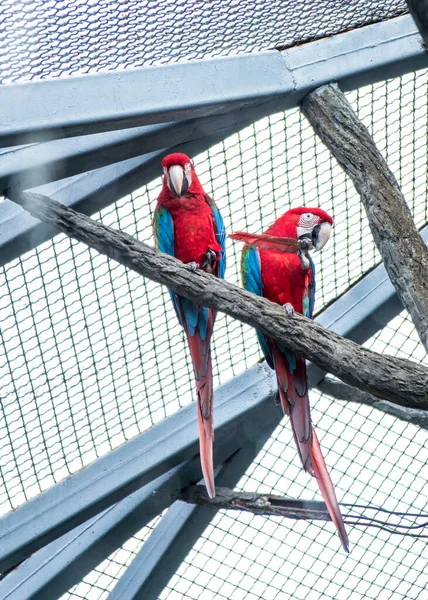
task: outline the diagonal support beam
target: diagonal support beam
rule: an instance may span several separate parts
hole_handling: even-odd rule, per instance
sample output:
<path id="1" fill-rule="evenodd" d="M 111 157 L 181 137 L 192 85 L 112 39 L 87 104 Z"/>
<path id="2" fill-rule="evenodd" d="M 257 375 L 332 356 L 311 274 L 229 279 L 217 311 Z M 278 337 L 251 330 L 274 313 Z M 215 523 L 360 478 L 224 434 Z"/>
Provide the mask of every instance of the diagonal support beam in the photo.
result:
<path id="1" fill-rule="evenodd" d="M 89 215 L 107 206 L 151 181 L 160 174 L 160 163 L 163 156 L 178 149 L 174 146 L 132 158 L 39 187 L 37 191 L 52 196 L 60 202 Z M 36 219 L 11 202 L 7 200 L 0 203 L 0 266 L 4 265 L 57 234 L 57 230 Z M 204 135 L 179 145 L 180 151 L 193 155 L 206 150 L 247 125 L 247 115 L 243 120 L 239 120 L 240 115 L 235 113 L 228 116 L 219 123 L 217 118 L 205 125 L 199 124 Z M 131 144 L 129 129 L 124 136 L 122 132 L 102 134 L 104 140 L 127 139 Z M 195 136 L 198 129 L 191 129 L 188 133 L 180 124 L 171 128 L 182 135 Z M 13 160 L 3 182 L 14 180 L 13 174 L 19 166 Z M 89 151 L 97 153 L 98 144 L 90 141 L 83 146 Z M 171 126 L 161 126 L 157 129 L 159 136 L 161 127 L 166 142 Z M 72 156 L 74 140 L 65 141 L 61 140 L 59 144 L 70 144 L 68 157 Z M 251 122 L 254 114 L 251 110 L 248 116 Z M 0 154 L 0 168 L 5 154 Z M 172 135 L 173 142 L 179 138 Z M 212 135 L 206 135 L 212 128 Z M 28 172 L 29 176 L 33 172 L 32 168 Z"/>
<path id="2" fill-rule="evenodd" d="M 0 153 L 0 195 L 5 189 L 16 186 L 22 189 L 30 189 L 60 179 L 66 178 L 95 169 L 160 150 L 165 154 L 167 148 L 171 148 L 177 145 L 199 140 L 202 148 L 209 147 L 201 140 L 205 138 L 210 140 L 213 135 L 224 138 L 272 112 L 270 104 L 263 103 L 245 110 L 239 109 L 222 114 L 157 125 L 138 127 L 69 138 L 55 140 L 7 149 Z"/>
<path id="3" fill-rule="evenodd" d="M 200 471 L 198 456 L 161 476 L 129 496 L 38 551 L 0 582 L 0 600 L 42 600 L 48 597 L 52 600 L 58 598 L 93 569 L 112 552 L 171 504 L 185 482 L 196 480 Z M 234 486 L 254 459 L 277 425 L 275 420 L 262 431 L 256 440 L 247 443 L 236 453 L 230 457 L 218 471 L 215 482 L 219 485 Z M 204 527 L 208 524 L 213 515 L 212 511 L 201 511 L 204 515 Z M 175 505 L 183 503 L 175 502 L 170 509 L 174 512 Z M 172 556 L 168 563 L 169 570 L 173 563 Z"/>
<path id="4" fill-rule="evenodd" d="M 109 596 L 109 600 L 133 600 L 139 598 L 146 600 L 157 599 L 160 593 L 177 569 L 186 555 L 203 532 L 215 515 L 212 509 L 206 507 L 187 504 L 181 501 L 176 501 L 165 514 L 113 590 Z M 248 444 L 242 448 L 225 463 L 216 477 L 216 486 L 235 487 L 273 432 L 274 428 L 270 426 L 261 431 L 257 440 Z"/>
<path id="5" fill-rule="evenodd" d="M 35 553 L 0 581 L 0 600 L 38 600 L 58 598 L 128 539 L 155 517 L 168 507 L 181 488 L 183 481 L 197 479 L 200 469 L 198 456 L 176 467 L 107 509 Z"/>
<path id="6" fill-rule="evenodd" d="M 0 97 L 0 113 L 2 117 L 0 144 L 4 146 L 78 135 L 86 135 L 105 131 L 213 115 L 272 101 L 272 112 L 295 106 L 310 90 L 334 80 L 340 81 L 343 89 L 351 89 L 428 66 L 428 58 L 421 47 L 419 35 L 413 19 L 407 15 L 292 48 L 282 52 L 264 52 L 115 72 L 3 86 Z"/>
<path id="7" fill-rule="evenodd" d="M 46 491 L 0 519 L 0 571 L 2 572 L 15 565 L 48 543 L 69 531 L 177 465 L 197 455 L 198 451 L 198 438 L 197 415 L 194 405 L 190 405 L 122 446 L 95 461 L 86 468 Z M 215 395 L 216 438 L 214 460 L 216 465 L 222 463 L 248 441 L 256 438 L 260 430 L 272 423 L 278 423 L 281 417 L 281 411 L 273 402 L 274 379 L 271 371 L 265 365 L 259 365 L 219 388 Z M 182 488 L 192 478 L 182 480 Z M 196 478 L 200 480 L 200 470 Z"/>
<path id="8" fill-rule="evenodd" d="M 389 276 L 403 305 L 410 314 L 423 344 L 428 351 L 428 250 L 414 223 L 413 218 L 397 182 L 367 129 L 360 121 L 343 93 L 337 85 L 329 85 L 320 88 L 309 94 L 302 103 L 302 111 L 309 121 L 318 135 L 353 182 L 366 211 L 373 237 Z"/>

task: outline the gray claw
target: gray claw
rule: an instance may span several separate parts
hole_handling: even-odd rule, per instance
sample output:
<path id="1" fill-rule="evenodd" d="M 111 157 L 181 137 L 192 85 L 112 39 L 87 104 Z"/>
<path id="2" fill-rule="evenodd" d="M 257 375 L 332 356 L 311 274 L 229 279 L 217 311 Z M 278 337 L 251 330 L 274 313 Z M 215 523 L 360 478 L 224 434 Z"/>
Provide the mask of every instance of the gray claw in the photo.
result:
<path id="1" fill-rule="evenodd" d="M 294 307 L 289 303 L 287 303 L 283 305 L 283 309 L 285 310 L 287 317 L 292 317 L 294 314 Z"/>
<path id="2" fill-rule="evenodd" d="M 189 266 L 192 271 L 195 272 L 200 268 L 198 263 L 194 261 L 191 262 L 186 265 Z"/>
<path id="3" fill-rule="evenodd" d="M 299 240 L 299 244 L 300 248 L 301 251 L 305 252 L 309 251 L 312 247 L 312 245 L 311 241 L 307 238 L 304 238 Z"/>
<path id="4" fill-rule="evenodd" d="M 213 268 L 212 268 L 215 263 L 217 256 L 216 252 L 210 249 L 209 248 L 205 254 L 205 255 L 202 266 L 205 268 L 208 273 L 212 273 L 213 272 Z"/>

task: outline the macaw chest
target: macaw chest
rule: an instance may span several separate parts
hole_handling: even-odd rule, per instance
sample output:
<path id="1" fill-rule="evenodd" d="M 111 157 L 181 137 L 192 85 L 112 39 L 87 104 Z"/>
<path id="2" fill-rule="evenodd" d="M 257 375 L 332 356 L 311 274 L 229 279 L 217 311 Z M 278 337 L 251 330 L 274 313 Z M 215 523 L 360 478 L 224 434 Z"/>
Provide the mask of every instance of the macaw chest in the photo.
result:
<path id="1" fill-rule="evenodd" d="M 221 250 L 221 246 L 217 242 L 212 212 L 209 206 L 200 208 L 197 212 L 184 212 L 174 215 L 174 255 L 184 263 L 196 262 L 202 267 L 206 252 L 211 249 L 218 254 Z"/>
<path id="2" fill-rule="evenodd" d="M 288 254 L 280 252 L 264 251 L 260 251 L 261 272 L 263 287 L 263 295 L 272 301 L 282 305 L 291 303 L 296 312 L 305 313 L 303 302 L 308 293 L 309 269 L 303 269 L 297 254 Z"/>

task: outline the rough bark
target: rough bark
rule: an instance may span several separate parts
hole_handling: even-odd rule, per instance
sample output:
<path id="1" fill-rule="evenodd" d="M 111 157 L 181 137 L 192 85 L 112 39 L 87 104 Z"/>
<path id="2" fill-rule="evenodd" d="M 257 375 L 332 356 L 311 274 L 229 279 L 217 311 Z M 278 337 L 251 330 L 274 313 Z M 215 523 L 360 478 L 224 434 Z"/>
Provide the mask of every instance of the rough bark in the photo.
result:
<path id="1" fill-rule="evenodd" d="M 373 139 L 366 128 L 359 120 L 346 98 L 337 85 L 326 85 L 309 94 L 302 103 L 302 110 L 321 139 L 354 183 L 366 210 L 374 240 L 381 254 L 389 276 L 403 305 L 409 311 L 423 345 L 428 351 L 428 250 L 417 230 L 411 214 L 396 180 L 376 146 Z"/>
<path id="2" fill-rule="evenodd" d="M 408 6 L 414 20 L 422 36 L 424 44 L 426 50 L 428 47 L 428 0 L 406 0 Z"/>
<path id="3" fill-rule="evenodd" d="M 144 276 L 165 285 L 200 305 L 216 309 L 255 328 L 298 353 L 349 384 L 391 401 L 404 402 L 409 406 L 417 408 L 428 408 L 428 369 L 410 361 L 379 354 L 358 345 L 298 314 L 289 318 L 282 307 L 199 270 L 194 272 L 191 267 L 135 239 L 126 233 L 112 229 L 43 195 L 25 192 L 9 192 L 9 196 L 34 216 L 79 241 Z"/>
<path id="4" fill-rule="evenodd" d="M 324 502 L 318 501 L 309 501 L 299 500 L 270 495 L 266 495 L 254 493 L 238 492 L 230 489 L 221 487 L 216 489 L 216 494 L 215 498 L 209 499 L 205 486 L 199 485 L 186 487 L 182 492 L 179 499 L 188 503 L 201 505 L 216 509 L 243 510 L 256 514 L 278 516 L 295 519 L 332 521 Z"/>
<path id="5" fill-rule="evenodd" d="M 321 391 L 330 395 L 337 400 L 349 402 L 353 402 L 370 406 L 399 419 L 410 423 L 428 430 L 428 411 L 424 410 L 420 410 L 408 407 L 408 402 L 401 402 L 398 404 L 377 398 L 370 394 L 348 385 L 340 381 L 327 377 L 316 386 Z"/>
<path id="6" fill-rule="evenodd" d="M 190 486 L 183 490 L 179 499 L 190 504 L 196 504 L 216 510 L 221 509 L 246 511 L 258 515 L 284 517 L 294 519 L 332 521 L 323 501 L 305 501 L 265 494 L 237 492 L 228 488 L 217 488 L 215 499 L 209 499 L 205 486 L 196 485 Z M 407 513 L 387 510 L 376 506 L 343 503 L 341 505 L 345 524 L 354 526 L 373 527 L 395 534 L 412 537 L 418 539 L 426 539 L 428 536 L 423 533 L 426 529 L 428 515 L 424 513 Z"/>

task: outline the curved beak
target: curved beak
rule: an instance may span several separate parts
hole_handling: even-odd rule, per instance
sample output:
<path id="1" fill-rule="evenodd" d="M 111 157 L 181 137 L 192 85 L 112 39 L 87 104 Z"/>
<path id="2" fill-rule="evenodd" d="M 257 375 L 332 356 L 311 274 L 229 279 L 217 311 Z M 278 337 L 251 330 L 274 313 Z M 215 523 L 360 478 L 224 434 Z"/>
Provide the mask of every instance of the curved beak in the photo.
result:
<path id="1" fill-rule="evenodd" d="M 312 243 L 316 252 L 322 249 L 330 238 L 331 230 L 331 224 L 327 222 L 323 222 L 315 227 L 312 231 Z"/>
<path id="2" fill-rule="evenodd" d="M 178 197 L 182 197 L 188 190 L 189 184 L 182 167 L 178 165 L 172 165 L 169 169 L 167 177 L 168 177 L 168 185 L 172 193 Z"/>

